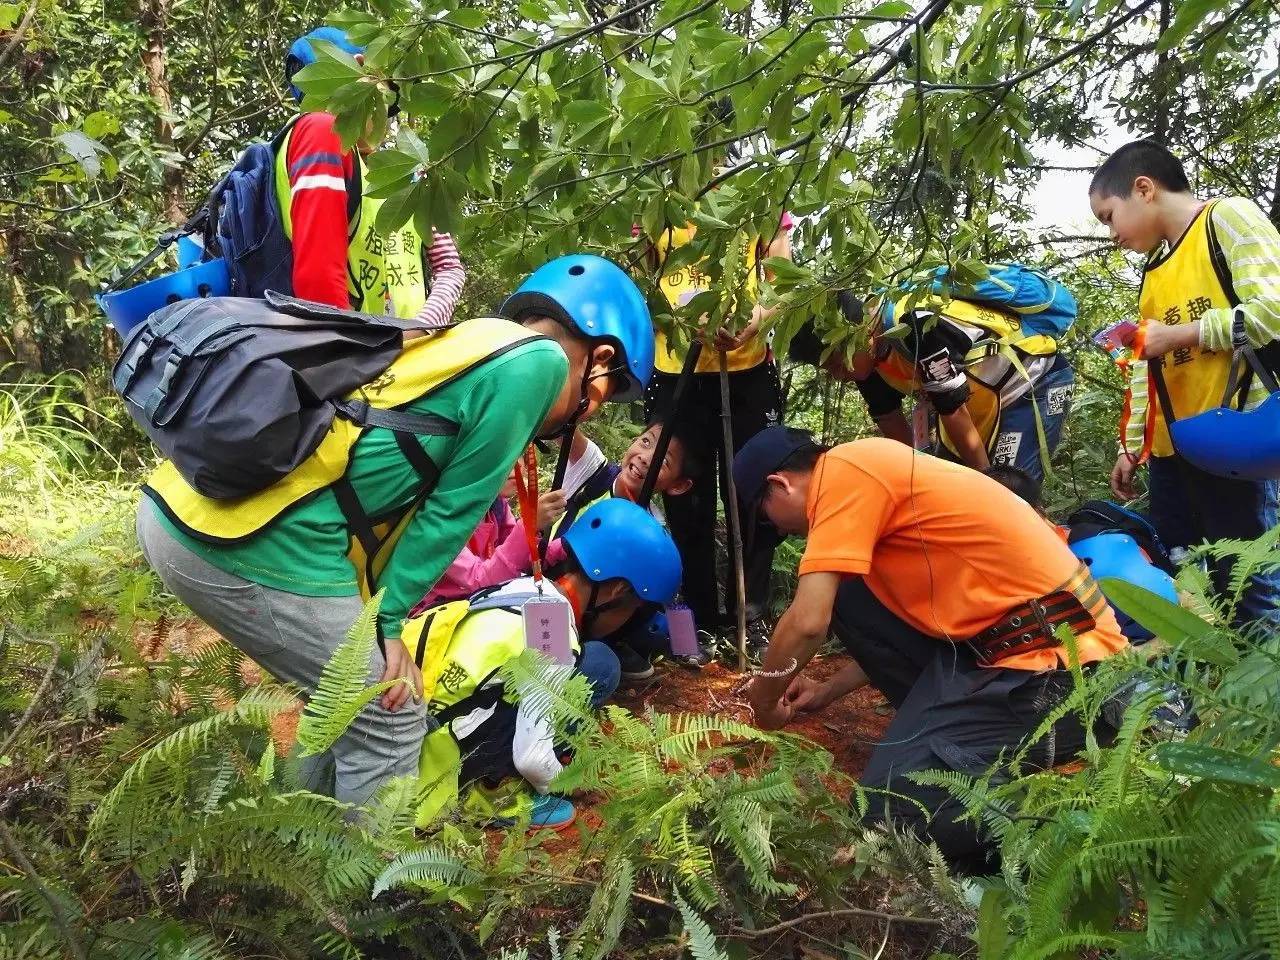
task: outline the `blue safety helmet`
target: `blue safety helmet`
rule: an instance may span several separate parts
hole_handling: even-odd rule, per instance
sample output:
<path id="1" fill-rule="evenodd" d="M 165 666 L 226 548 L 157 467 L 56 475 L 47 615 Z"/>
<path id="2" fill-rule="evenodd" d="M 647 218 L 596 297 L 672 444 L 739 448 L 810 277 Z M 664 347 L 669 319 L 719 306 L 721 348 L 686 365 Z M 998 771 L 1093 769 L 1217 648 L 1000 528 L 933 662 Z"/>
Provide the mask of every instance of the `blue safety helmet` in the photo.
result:
<path id="1" fill-rule="evenodd" d="M 608 259 L 590 254 L 576 254 L 557 258 L 540 267 L 503 303 L 500 313 L 515 321 L 528 314 L 549 316 L 590 339 L 609 341 L 620 352 L 622 364 L 618 372 L 626 375 L 627 387 L 610 398 L 616 402 L 627 402 L 640 398 L 652 374 L 654 363 L 654 333 L 648 307 L 640 290 L 624 270 Z"/>
<path id="2" fill-rule="evenodd" d="M 304 67 L 316 62 L 318 57 L 312 45 L 313 40 L 327 41 L 353 56 L 365 53 L 365 48 L 353 43 L 345 32 L 339 28 L 327 26 L 314 29 L 293 42 L 286 57 L 285 66 L 285 77 L 290 83 L 290 90 L 295 100 L 300 102 L 303 98 L 303 93 L 292 81 L 293 76 Z"/>
<path id="3" fill-rule="evenodd" d="M 1071 551 L 1088 566 L 1094 579 L 1115 578 L 1145 589 L 1175 604 L 1180 602 L 1173 578 L 1150 562 L 1133 536 L 1116 532 L 1106 532 L 1070 544 Z M 1153 635 L 1121 610 L 1113 605 L 1122 633 L 1132 642 L 1139 643 L 1150 639 Z"/>
<path id="4" fill-rule="evenodd" d="M 225 259 L 219 258 L 198 263 L 128 288 L 99 295 L 95 299 L 109 320 L 123 338 L 154 312 L 169 304 L 182 300 L 203 297 L 229 296 L 231 292 L 230 274 Z"/>
<path id="5" fill-rule="evenodd" d="M 1273 393 L 1254 409 L 1244 412 L 1224 407 L 1215 408 L 1170 424 L 1169 431 L 1176 452 L 1197 467 L 1212 474 L 1232 478 L 1258 480 L 1280 478 L 1280 394 Z"/>
<path id="6" fill-rule="evenodd" d="M 668 531 L 647 510 L 623 498 L 613 497 L 595 503 L 577 517 L 562 538 L 586 577 L 596 584 L 621 577 L 641 600 L 656 604 L 667 604 L 675 595 L 681 582 L 682 568 L 680 555 Z"/>

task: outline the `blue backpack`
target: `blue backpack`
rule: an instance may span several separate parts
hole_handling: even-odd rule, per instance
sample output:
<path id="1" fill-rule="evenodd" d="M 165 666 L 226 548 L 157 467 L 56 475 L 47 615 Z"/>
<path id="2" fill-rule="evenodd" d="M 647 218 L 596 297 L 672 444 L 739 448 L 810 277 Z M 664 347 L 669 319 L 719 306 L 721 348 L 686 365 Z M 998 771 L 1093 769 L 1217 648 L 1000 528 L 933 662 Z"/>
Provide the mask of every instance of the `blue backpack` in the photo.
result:
<path id="1" fill-rule="evenodd" d="M 285 233 L 275 187 L 276 153 L 295 122 L 296 117 L 269 141 L 251 144 L 241 155 L 231 170 L 213 189 L 203 210 L 207 215 L 205 259 L 220 256 L 225 258 L 230 276 L 232 296 L 262 297 L 268 289 L 287 295 L 292 295 L 292 245 Z"/>
<path id="2" fill-rule="evenodd" d="M 933 292 L 971 302 L 985 304 L 1018 314 L 1026 330 L 1048 336 L 1056 340 L 1061 338 L 1073 324 L 1077 316 L 1077 304 L 1070 291 L 1039 270 L 1012 263 L 988 265 L 989 276 L 975 283 L 960 283 L 952 278 L 946 266 L 937 269 L 932 287 Z"/>
<path id="3" fill-rule="evenodd" d="M 292 294 L 292 245 L 285 233 L 275 189 L 276 154 L 295 119 L 269 142 L 252 144 L 243 152 L 231 170 L 215 185 L 206 202 L 184 224 L 161 234 L 155 247 L 94 298 L 123 338 L 154 312 L 177 301 L 195 297 L 226 296 L 261 298 L 268 289 L 287 295 Z M 196 235 L 200 241 L 179 245 L 179 269 L 140 283 L 129 284 L 177 242 Z"/>

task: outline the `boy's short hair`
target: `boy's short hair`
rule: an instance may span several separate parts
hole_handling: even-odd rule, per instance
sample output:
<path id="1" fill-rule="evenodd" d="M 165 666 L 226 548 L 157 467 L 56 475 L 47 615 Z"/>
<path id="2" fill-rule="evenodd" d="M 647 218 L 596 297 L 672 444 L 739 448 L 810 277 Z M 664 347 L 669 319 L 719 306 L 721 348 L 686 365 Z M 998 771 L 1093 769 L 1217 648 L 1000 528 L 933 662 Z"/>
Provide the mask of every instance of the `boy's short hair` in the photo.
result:
<path id="1" fill-rule="evenodd" d="M 1038 512 L 1043 513 L 1042 498 L 1042 482 L 1025 471 L 1009 465 L 996 464 L 988 467 L 984 474 L 1008 489 L 1031 506 Z"/>
<path id="2" fill-rule="evenodd" d="M 680 443 L 681 468 L 678 479 L 698 480 L 705 469 L 705 462 L 697 446 L 697 439 L 688 425 L 673 420 L 670 431 L 671 443 Z M 658 428 L 660 434 L 665 418 L 655 417 L 645 427 L 646 431 Z"/>
<path id="3" fill-rule="evenodd" d="M 1148 177 L 1165 189 L 1175 192 L 1190 192 L 1191 187 L 1182 163 L 1164 144 L 1152 139 L 1141 139 L 1125 144 L 1109 156 L 1096 170 L 1088 192 L 1103 197 L 1128 197 L 1132 192 L 1134 181 L 1141 176 Z"/>

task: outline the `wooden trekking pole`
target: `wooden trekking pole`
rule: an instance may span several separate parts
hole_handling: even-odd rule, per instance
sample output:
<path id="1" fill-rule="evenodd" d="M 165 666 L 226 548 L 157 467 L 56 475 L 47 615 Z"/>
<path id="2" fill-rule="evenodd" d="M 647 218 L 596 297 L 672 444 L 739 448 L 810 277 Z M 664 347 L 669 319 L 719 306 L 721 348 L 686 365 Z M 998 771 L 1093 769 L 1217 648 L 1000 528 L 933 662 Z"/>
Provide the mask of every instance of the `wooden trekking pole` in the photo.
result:
<path id="1" fill-rule="evenodd" d="M 736 628 L 739 672 L 747 671 L 745 580 L 742 537 L 737 495 L 733 474 L 734 447 L 731 417 L 729 383 L 726 351 L 722 349 L 718 351 L 723 452 L 727 485 L 726 510 L 730 536 L 729 550 L 736 589 Z"/>

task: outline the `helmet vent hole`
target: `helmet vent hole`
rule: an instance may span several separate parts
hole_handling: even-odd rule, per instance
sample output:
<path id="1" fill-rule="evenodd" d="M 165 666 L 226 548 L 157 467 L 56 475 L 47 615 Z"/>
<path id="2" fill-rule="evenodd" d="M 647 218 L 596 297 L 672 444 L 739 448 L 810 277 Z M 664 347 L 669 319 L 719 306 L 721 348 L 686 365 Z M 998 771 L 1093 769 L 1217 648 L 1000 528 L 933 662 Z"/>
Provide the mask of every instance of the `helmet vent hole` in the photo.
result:
<path id="1" fill-rule="evenodd" d="M 590 524 L 590 526 L 594 529 L 601 527 L 601 522 L 600 518 L 593 518 Z"/>
<path id="2" fill-rule="evenodd" d="M 585 267 L 579 264 L 570 267 L 568 273 L 573 276 L 579 276 L 585 273 Z"/>

